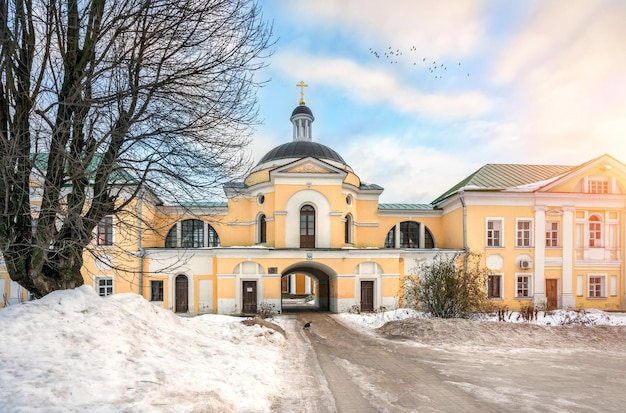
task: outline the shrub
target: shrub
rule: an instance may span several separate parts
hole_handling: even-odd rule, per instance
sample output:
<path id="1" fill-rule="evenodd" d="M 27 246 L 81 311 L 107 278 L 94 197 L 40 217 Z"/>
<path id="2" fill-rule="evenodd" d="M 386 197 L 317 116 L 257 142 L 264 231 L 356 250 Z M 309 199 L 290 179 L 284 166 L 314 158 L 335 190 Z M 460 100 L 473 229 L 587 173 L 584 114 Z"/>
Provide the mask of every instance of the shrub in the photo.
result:
<path id="1" fill-rule="evenodd" d="M 485 287 L 488 270 L 481 266 L 481 256 L 474 253 L 467 254 L 437 255 L 431 262 L 424 262 L 419 265 L 417 278 L 409 278 L 417 291 L 409 291 L 409 296 L 417 297 L 420 309 L 427 311 L 436 317 L 447 318 L 469 317 L 482 312 L 488 311 L 494 307 L 486 297 Z"/>
<path id="2" fill-rule="evenodd" d="M 274 304 L 272 304 L 265 302 L 261 302 L 257 307 L 257 313 L 260 318 L 264 319 L 271 318 L 277 315 L 278 313 Z"/>

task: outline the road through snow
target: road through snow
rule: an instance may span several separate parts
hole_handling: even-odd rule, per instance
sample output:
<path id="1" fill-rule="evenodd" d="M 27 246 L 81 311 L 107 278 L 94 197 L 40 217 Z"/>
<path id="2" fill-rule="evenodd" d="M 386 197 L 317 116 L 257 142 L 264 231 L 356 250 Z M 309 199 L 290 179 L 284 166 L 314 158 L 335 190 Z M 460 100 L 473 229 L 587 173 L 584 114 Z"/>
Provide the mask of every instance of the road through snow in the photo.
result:
<path id="1" fill-rule="evenodd" d="M 280 316 L 280 323 L 287 332 L 288 342 L 282 368 L 286 385 L 283 398 L 275 403 L 273 410 L 279 412 L 470 412 L 577 412 L 622 411 L 626 398 L 623 387 L 626 383 L 626 357 L 621 344 L 598 343 L 596 338 L 590 337 L 590 345 L 573 345 L 568 347 L 535 337 L 538 343 L 526 348 L 522 339 L 517 346 L 477 345 L 465 336 L 454 341 L 452 326 L 438 319 L 427 326 L 449 330 L 454 345 L 421 344 L 419 338 L 404 337 L 392 340 L 349 328 L 336 316 L 326 313 L 295 313 Z M 510 334 L 510 325 L 471 325 L 481 335 L 478 327 L 493 330 L 505 327 L 503 339 Z M 541 331 L 521 325 L 518 332 L 539 335 Z M 623 327 L 614 327 L 611 340 L 623 337 Z M 312 322 L 311 329 L 303 331 L 302 327 L 307 320 Z M 462 319 L 459 323 L 471 322 Z"/>
<path id="2" fill-rule="evenodd" d="M 281 317 L 288 317 L 287 328 L 289 358 L 293 357 L 292 352 L 299 352 L 296 360 L 304 355 L 307 360 L 299 361 L 308 371 L 298 368 L 304 379 L 288 369 L 289 383 L 295 387 L 292 394 L 286 389 L 285 396 L 290 401 L 282 400 L 277 407 L 276 411 L 339 412 L 415 412 L 494 411 L 486 403 L 478 404 L 473 396 L 462 389 L 450 385 L 431 367 L 416 357 L 416 351 L 410 347 L 363 334 L 347 327 L 327 313 L 300 313 Z M 301 327 L 306 321 L 311 321 L 312 328 L 305 330 Z"/>

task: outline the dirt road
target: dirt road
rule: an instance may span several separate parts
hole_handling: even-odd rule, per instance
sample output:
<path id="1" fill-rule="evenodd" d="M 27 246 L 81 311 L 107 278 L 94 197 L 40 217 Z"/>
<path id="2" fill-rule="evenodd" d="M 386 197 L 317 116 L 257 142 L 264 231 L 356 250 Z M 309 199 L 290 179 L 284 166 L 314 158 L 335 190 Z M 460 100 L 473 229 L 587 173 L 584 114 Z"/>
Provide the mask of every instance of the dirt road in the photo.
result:
<path id="1" fill-rule="evenodd" d="M 320 313 L 283 314 L 281 322 L 288 334 L 289 355 L 284 361 L 283 371 L 286 379 L 285 397 L 275 403 L 275 411 L 280 412 L 513 412 L 576 412 L 623 411 L 626 404 L 626 396 L 623 390 L 626 380 L 626 355 L 620 351 L 597 351 L 586 348 L 581 350 L 552 348 L 536 349 L 458 348 L 438 348 L 434 346 L 417 346 L 408 340 L 404 343 L 360 333 L 345 326 L 330 314 Z M 306 331 L 301 328 L 307 320 L 312 322 L 312 327 Z"/>
<path id="2" fill-rule="evenodd" d="M 319 380 L 315 388 L 326 387 L 326 391 L 295 395 L 294 399 L 301 397 L 305 399 L 304 411 L 317 412 L 439 412 L 498 411 L 484 403 L 478 403 L 474 397 L 463 390 L 446 383 L 447 378 L 443 377 L 425 363 L 420 360 L 416 351 L 404 345 L 378 339 L 361 334 L 339 323 L 327 313 L 305 313 L 294 315 L 283 315 L 291 318 L 291 323 L 287 323 L 287 331 L 290 349 L 293 342 L 299 341 L 293 350 L 308 354 L 302 364 L 307 372 L 298 369 L 306 375 L 322 372 L 324 380 Z M 299 403 L 292 399 L 290 404 L 283 403 L 284 412 L 291 411 Z M 311 321 L 312 327 L 305 331 L 301 327 L 307 321 Z M 316 380 L 305 378 L 309 383 Z M 310 348 L 305 351 L 308 341 Z M 291 382 L 298 379 L 292 376 Z"/>

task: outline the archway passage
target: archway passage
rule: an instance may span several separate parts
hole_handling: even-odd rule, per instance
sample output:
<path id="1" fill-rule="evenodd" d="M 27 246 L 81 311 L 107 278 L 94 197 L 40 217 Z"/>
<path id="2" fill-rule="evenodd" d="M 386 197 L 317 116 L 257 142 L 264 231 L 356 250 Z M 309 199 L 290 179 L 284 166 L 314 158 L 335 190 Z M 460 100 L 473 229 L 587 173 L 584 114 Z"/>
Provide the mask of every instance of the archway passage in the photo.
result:
<path id="1" fill-rule="evenodd" d="M 330 268 L 322 264 L 314 263 L 298 263 L 287 268 L 283 271 L 281 279 L 281 308 L 282 312 L 314 311 L 329 311 L 330 295 L 329 282 L 329 278 L 332 272 Z"/>

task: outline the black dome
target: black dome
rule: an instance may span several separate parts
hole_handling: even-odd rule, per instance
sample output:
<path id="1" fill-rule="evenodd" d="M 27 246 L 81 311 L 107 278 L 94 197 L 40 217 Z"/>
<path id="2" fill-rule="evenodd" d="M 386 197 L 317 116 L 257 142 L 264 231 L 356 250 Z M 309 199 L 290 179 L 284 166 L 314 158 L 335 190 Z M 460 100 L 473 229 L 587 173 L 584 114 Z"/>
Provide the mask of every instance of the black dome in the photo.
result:
<path id="1" fill-rule="evenodd" d="M 302 113 L 307 114 L 311 116 L 313 116 L 312 111 L 307 106 L 303 105 L 299 105 L 294 109 L 292 113 L 292 117 L 296 115 L 296 114 L 300 114 Z"/>
<path id="2" fill-rule="evenodd" d="M 345 165 L 346 164 L 342 157 L 334 150 L 322 144 L 309 141 L 293 141 L 276 147 L 267 153 L 258 163 L 260 165 L 264 163 L 276 160 L 290 158 L 296 158 L 313 157 L 318 159 L 335 161 Z"/>

